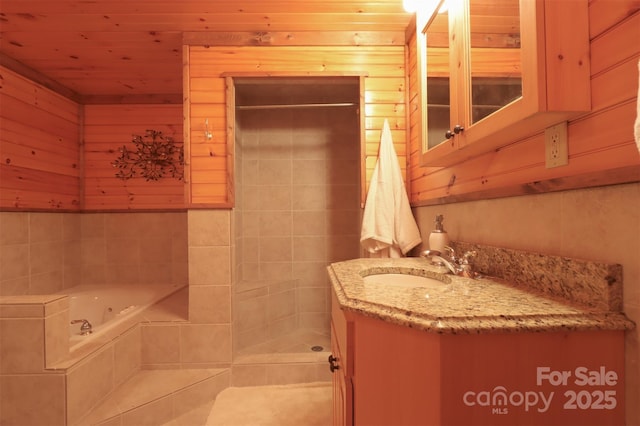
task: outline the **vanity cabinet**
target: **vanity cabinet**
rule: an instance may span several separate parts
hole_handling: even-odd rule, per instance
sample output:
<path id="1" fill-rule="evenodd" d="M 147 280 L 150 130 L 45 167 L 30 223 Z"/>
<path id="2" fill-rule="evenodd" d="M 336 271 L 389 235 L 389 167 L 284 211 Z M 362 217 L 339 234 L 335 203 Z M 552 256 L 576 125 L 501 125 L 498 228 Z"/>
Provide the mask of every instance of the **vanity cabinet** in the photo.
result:
<path id="1" fill-rule="evenodd" d="M 448 334 L 419 330 L 350 311 L 342 311 L 334 293 L 332 303 L 332 350 L 341 369 L 334 371 L 334 424 L 377 425 L 513 425 L 517 424 L 584 425 L 624 424 L 624 331 L 611 330 L 529 332 L 505 332 Z"/>
<path id="2" fill-rule="evenodd" d="M 354 367 L 354 417 L 356 425 L 514 425 L 518 424 L 589 425 L 624 424 L 623 348 L 624 333 L 611 331 L 576 332 L 471 334 L 459 335 L 428 333 L 363 316 L 356 316 L 355 321 Z"/>
<path id="3" fill-rule="evenodd" d="M 353 425 L 353 389 L 352 385 L 353 367 L 353 326 L 352 322 L 347 322 L 345 315 L 341 310 L 334 293 L 332 291 L 331 345 L 331 354 L 328 360 L 332 375 L 333 401 L 333 424 L 336 426 L 348 426 Z"/>
<path id="4" fill-rule="evenodd" d="M 588 18 L 588 0 L 559 1 L 555 0 L 444 0 L 434 12 L 419 11 L 416 18 L 417 64 L 421 111 L 422 147 L 421 166 L 449 166 L 541 132 L 548 127 L 590 110 L 591 105 Z"/>

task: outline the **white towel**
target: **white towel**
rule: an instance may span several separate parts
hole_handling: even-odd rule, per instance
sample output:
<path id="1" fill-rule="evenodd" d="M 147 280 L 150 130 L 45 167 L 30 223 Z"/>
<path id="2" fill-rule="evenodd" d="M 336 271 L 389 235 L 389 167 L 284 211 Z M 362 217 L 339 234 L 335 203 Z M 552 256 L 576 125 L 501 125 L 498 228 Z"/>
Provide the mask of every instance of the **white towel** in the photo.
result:
<path id="1" fill-rule="evenodd" d="M 361 234 L 361 244 L 371 257 L 401 257 L 421 242 L 421 236 L 411 210 L 401 171 L 393 144 L 391 133 L 387 119 L 385 119 L 381 137 L 378 157 L 371 180 L 365 204 Z"/>
<path id="2" fill-rule="evenodd" d="M 636 144 L 639 151 L 640 151 L 640 59 L 638 63 L 639 77 L 638 87 L 637 106 L 637 115 L 634 128 L 634 135 Z"/>

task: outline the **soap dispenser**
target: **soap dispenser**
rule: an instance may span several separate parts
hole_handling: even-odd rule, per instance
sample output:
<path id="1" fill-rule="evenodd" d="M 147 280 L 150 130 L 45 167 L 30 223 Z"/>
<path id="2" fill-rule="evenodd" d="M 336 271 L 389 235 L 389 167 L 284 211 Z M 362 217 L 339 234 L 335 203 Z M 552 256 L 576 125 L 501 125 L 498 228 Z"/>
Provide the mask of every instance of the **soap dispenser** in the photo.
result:
<path id="1" fill-rule="evenodd" d="M 443 227 L 443 215 L 437 215 L 435 218 L 435 229 L 430 233 L 428 241 L 429 241 L 429 249 L 433 251 L 438 251 L 440 255 L 444 255 L 446 246 L 449 246 L 450 240 L 448 234 Z"/>

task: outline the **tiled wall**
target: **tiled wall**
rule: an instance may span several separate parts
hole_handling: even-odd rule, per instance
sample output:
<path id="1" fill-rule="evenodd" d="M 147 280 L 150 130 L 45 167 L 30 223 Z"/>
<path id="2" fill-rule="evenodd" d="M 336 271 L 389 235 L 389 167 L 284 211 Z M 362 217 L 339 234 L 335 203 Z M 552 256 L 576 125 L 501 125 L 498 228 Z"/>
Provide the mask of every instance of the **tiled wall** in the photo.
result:
<path id="1" fill-rule="evenodd" d="M 230 210 L 192 210 L 188 212 L 189 260 L 189 324 L 181 325 L 179 331 L 179 345 L 181 352 L 181 362 L 193 365 L 229 366 L 232 358 L 231 349 L 231 287 L 232 219 Z"/>
<path id="2" fill-rule="evenodd" d="M 85 424 L 80 420 L 111 392 L 140 369 L 141 339 L 140 326 L 136 326 L 77 363 L 66 371 L 66 416 L 68 425 L 78 425 Z"/>
<path id="3" fill-rule="evenodd" d="M 81 279 L 81 250 L 80 215 L 73 213 L 46 213 L 0 212 L 0 295 L 47 294 L 53 293 L 79 284 Z"/>
<path id="4" fill-rule="evenodd" d="M 433 221 L 436 214 L 443 214 L 445 227 L 453 240 L 602 262 L 622 264 L 623 270 L 623 283 L 624 311 L 629 318 L 640 325 L 640 210 L 637 205 L 640 198 L 640 183 L 490 200 L 485 200 L 416 208 L 414 212 L 424 241 L 428 241 L 428 236 L 433 227 Z M 625 353 L 627 424 L 640 424 L 640 369 L 639 360 L 640 356 L 639 329 L 627 333 Z"/>
<path id="5" fill-rule="evenodd" d="M 188 276 L 188 322 L 153 322 L 142 326 L 142 367 L 148 369 L 229 367 L 231 360 L 231 227 L 232 227 L 230 210 L 190 210 L 187 214 Z"/>
<path id="6" fill-rule="evenodd" d="M 237 114 L 236 151 L 236 240 L 234 298 L 235 344 L 238 349 L 284 334 L 295 328 L 328 330 L 330 301 L 326 265 L 330 262 L 359 257 L 359 169 L 360 165 L 359 120 L 355 109 L 318 108 L 313 110 L 289 109 L 242 111 Z"/>
<path id="7" fill-rule="evenodd" d="M 182 284 L 187 282 L 187 213 L 87 213 L 80 216 L 82 283 L 90 284 Z"/>
<path id="8" fill-rule="evenodd" d="M 49 294 L 81 284 L 148 284 L 187 283 L 187 223 L 186 213 L 111 213 L 89 214 L 66 213 L 3 212 L 0 215 L 0 295 L 37 294 Z"/>
<path id="9" fill-rule="evenodd" d="M 47 370 L 46 368 L 65 358 L 68 353 L 68 346 L 64 345 L 64 337 L 68 337 L 68 299 L 58 295 L 47 296 L 12 296 L 0 297 L 0 424 L 39 425 L 45 421 L 52 425 L 62 425 L 65 421 L 65 375 L 63 370 Z M 34 410 L 33 406 L 38 406 L 39 410 Z"/>

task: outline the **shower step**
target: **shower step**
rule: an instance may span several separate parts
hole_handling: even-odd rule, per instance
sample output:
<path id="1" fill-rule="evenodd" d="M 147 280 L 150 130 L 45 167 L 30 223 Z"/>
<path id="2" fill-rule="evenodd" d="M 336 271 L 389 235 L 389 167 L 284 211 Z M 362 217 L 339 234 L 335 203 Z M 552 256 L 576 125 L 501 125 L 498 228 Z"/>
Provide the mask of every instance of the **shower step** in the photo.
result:
<path id="1" fill-rule="evenodd" d="M 120 386 L 86 416 L 79 424 L 86 425 L 120 425 L 163 424 L 214 399 L 219 393 L 230 385 L 230 369 L 168 369 L 166 370 L 141 370 Z"/>

